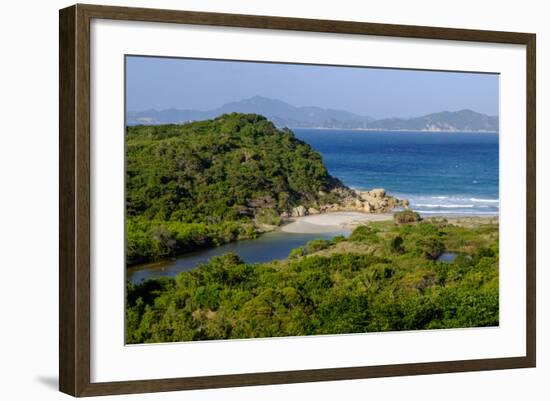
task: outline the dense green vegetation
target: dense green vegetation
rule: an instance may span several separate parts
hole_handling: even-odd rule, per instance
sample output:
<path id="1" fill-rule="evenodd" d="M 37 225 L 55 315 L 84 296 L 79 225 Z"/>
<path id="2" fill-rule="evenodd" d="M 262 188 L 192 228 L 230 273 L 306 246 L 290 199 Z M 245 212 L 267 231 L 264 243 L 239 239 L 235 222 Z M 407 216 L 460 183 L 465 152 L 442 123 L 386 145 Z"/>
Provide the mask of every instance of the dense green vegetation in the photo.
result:
<path id="1" fill-rule="evenodd" d="M 162 258 L 202 247 L 215 246 L 225 242 L 256 236 L 267 225 L 280 225 L 280 214 L 300 204 L 308 207 L 331 202 L 336 195 L 329 190 L 342 184 L 328 174 L 320 155 L 307 144 L 295 138 L 289 129 L 277 130 L 271 122 L 258 115 L 232 113 L 207 121 L 199 121 L 181 125 L 133 126 L 126 128 L 126 164 L 127 264 L 131 264 Z"/>
<path id="2" fill-rule="evenodd" d="M 469 226 L 451 224 L 444 220 L 430 220 L 405 224 L 382 222 L 357 227 L 348 239 L 340 236 L 330 241 L 316 240 L 292 252 L 288 260 L 254 265 L 243 263 L 234 253 L 217 257 L 189 272 L 182 272 L 175 278 L 149 280 L 137 285 L 127 284 L 126 342 L 133 343 L 346 333 L 489 326 L 498 325 L 498 225 L 480 223 Z M 437 258 L 443 251 L 458 253 L 453 263 L 437 262 Z"/>

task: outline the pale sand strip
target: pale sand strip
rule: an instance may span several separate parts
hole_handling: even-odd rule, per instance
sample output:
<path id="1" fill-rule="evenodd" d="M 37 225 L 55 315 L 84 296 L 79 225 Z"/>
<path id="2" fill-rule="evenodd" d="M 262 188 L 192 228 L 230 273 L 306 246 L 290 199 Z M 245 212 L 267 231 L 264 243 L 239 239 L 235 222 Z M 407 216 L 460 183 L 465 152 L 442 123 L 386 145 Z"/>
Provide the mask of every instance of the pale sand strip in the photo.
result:
<path id="1" fill-rule="evenodd" d="M 281 227 L 281 231 L 289 233 L 325 233 L 334 232 L 348 228 L 358 224 L 374 221 L 385 221 L 394 219 L 391 213 L 372 214 L 356 212 L 332 212 L 293 218 L 291 222 Z"/>

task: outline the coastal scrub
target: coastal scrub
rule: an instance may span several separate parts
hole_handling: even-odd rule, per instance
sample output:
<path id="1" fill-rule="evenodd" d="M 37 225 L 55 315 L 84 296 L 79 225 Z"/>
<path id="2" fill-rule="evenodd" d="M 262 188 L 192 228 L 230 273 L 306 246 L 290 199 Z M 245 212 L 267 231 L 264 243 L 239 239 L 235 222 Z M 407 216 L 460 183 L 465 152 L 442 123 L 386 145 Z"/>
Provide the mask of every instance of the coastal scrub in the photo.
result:
<path id="1" fill-rule="evenodd" d="M 127 287 L 126 331 L 127 343 L 161 342 L 307 335 L 496 326 L 499 322 L 498 225 L 482 221 L 470 227 L 459 224 L 426 221 L 399 226 L 391 222 L 378 222 L 356 228 L 348 240 L 340 236 L 336 241 L 312 241 L 294 252 L 288 260 L 249 265 L 232 253 L 217 257 L 189 272 L 182 272 L 175 278 L 152 279 L 136 285 L 129 283 Z M 435 255 L 443 249 L 459 255 L 453 263 L 436 262 Z"/>

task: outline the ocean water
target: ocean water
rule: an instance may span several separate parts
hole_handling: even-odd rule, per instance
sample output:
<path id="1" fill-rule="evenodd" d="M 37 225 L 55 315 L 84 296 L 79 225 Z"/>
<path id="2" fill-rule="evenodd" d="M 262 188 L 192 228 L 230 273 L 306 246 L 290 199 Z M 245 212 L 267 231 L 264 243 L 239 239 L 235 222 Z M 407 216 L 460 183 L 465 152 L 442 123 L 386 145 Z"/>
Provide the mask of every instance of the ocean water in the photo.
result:
<path id="1" fill-rule="evenodd" d="M 362 190 L 382 188 L 394 196 L 409 199 L 414 210 L 424 215 L 496 215 L 499 211 L 499 133 L 456 133 L 434 132 L 376 131 L 305 129 L 292 129 L 296 136 L 309 144 L 322 155 L 330 174 L 338 178 L 350 187 Z"/>

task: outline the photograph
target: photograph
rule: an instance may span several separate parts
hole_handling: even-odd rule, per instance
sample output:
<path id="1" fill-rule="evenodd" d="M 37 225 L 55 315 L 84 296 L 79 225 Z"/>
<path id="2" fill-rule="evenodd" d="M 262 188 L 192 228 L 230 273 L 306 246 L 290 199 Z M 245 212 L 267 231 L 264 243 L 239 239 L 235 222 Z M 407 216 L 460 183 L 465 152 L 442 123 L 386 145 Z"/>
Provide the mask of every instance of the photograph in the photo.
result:
<path id="1" fill-rule="evenodd" d="M 304 64 L 276 62 L 125 55 L 125 267 L 125 344 L 133 344 L 375 333 L 426 330 L 461 329 L 499 326 L 499 73 L 403 69 L 371 66 Z"/>

